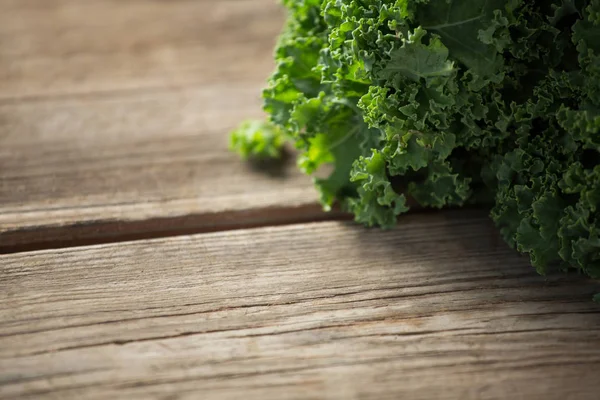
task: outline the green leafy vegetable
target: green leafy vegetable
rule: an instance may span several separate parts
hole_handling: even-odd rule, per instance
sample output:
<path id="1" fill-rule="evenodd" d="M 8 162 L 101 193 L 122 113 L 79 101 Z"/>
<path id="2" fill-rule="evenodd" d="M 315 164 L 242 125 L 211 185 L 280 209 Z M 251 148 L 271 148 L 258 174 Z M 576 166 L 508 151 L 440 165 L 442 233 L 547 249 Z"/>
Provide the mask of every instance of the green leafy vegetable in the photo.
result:
<path id="1" fill-rule="evenodd" d="M 263 93 L 265 108 L 274 126 L 265 132 L 284 132 L 301 152 L 299 167 L 310 175 L 326 163 L 334 167 L 328 179 L 314 179 L 327 209 L 336 201 L 364 224 L 391 227 L 399 215 L 407 211 L 407 196 L 426 207 L 442 207 L 489 201 L 495 204 L 490 214 L 507 243 L 530 256 L 532 264 L 542 275 L 552 268 L 573 268 L 600 279 L 600 0 L 282 0 L 290 13 L 275 52 L 277 67 Z M 283 134 L 255 136 L 261 128 L 234 132 L 234 146 L 243 156 L 276 154 L 274 148 L 282 143 Z"/>
<path id="2" fill-rule="evenodd" d="M 245 121 L 235 130 L 231 133 L 229 146 L 231 150 L 237 152 L 242 158 L 246 159 L 251 158 L 260 159 L 279 158 L 282 153 L 282 149 L 285 139 L 283 132 L 279 127 L 267 121 Z"/>

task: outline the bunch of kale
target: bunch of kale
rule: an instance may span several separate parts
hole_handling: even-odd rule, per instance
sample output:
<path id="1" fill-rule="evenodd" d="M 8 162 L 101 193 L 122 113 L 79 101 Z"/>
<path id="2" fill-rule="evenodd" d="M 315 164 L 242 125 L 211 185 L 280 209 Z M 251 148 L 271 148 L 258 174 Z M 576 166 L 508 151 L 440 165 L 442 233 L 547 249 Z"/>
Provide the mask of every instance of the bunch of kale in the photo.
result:
<path id="1" fill-rule="evenodd" d="M 532 263 L 541 274 L 553 267 L 578 269 L 595 278 L 600 278 L 600 0 L 283 0 L 290 13 L 276 50 L 277 67 L 263 94 L 270 122 L 246 125 L 232 134 L 232 146 L 246 155 L 274 156 L 285 137 L 293 142 L 301 152 L 299 167 L 309 175 L 326 163 L 335 167 L 328 179 L 314 179 L 326 209 L 336 202 L 355 215 L 357 221 L 372 226 L 393 227 L 398 215 L 408 210 L 406 195 L 426 207 L 458 206 L 470 203 L 492 202 L 491 216 L 510 245 L 530 255 Z"/>

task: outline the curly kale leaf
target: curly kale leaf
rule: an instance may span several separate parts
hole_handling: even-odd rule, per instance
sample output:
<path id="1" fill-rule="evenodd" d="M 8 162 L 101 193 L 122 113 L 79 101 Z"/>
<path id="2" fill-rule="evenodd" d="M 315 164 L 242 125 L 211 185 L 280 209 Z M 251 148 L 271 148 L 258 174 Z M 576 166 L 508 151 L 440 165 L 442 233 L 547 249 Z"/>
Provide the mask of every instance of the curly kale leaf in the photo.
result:
<path id="1" fill-rule="evenodd" d="M 258 120 L 253 121 L 245 121 L 236 129 L 231 132 L 229 146 L 230 150 L 237 152 L 243 159 L 275 159 L 281 157 L 285 138 L 281 129 L 277 126 L 269 122 Z"/>

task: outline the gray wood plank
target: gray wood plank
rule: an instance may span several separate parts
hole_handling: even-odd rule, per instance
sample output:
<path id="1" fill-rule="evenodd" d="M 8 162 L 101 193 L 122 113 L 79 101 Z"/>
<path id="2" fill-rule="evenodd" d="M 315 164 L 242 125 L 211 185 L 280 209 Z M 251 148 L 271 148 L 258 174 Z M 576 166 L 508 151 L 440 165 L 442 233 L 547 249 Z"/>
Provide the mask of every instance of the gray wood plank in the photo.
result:
<path id="1" fill-rule="evenodd" d="M 346 222 L 327 222 L 245 230 L 0 256 L 0 397 L 9 398 L 239 399 L 399 399 L 597 399 L 600 388 L 600 307 L 591 301 L 592 294 L 600 288 L 599 283 L 570 276 L 539 277 L 525 260 L 506 247 L 484 215 L 467 211 L 405 216 L 397 229 L 388 232 L 365 229 Z"/>

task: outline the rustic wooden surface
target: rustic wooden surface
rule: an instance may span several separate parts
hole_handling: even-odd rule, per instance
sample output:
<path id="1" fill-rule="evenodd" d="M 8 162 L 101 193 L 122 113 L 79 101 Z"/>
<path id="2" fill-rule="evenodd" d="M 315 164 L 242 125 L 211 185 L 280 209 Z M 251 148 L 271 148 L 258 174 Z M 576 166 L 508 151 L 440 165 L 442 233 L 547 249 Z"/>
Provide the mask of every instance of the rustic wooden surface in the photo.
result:
<path id="1" fill-rule="evenodd" d="M 245 165 L 226 150 L 227 132 L 244 118 L 260 116 L 260 91 L 272 67 L 271 53 L 284 16 L 274 0 L 0 0 L 0 254 L 0 276 L 0 399 L 405 399 L 597 400 L 600 395 L 600 307 L 589 300 L 600 284 L 574 276 L 539 277 L 525 260 L 505 246 L 483 212 L 461 211 L 408 215 L 394 231 L 368 230 L 346 222 L 322 221 L 344 216 L 320 212 L 310 180 L 298 173 L 291 156 L 278 167 Z"/>
<path id="2" fill-rule="evenodd" d="M 406 217 L 399 228 L 391 232 L 363 229 L 349 223 L 327 222 L 255 229 L 3 256 L 0 271 L 0 393 L 2 398 L 184 398 L 279 399 L 283 398 L 388 399 L 597 399 L 600 388 L 600 308 L 589 300 L 597 285 L 574 278 L 538 276 L 527 263 L 504 245 L 483 215 L 459 212 Z"/>
<path id="3" fill-rule="evenodd" d="M 0 252 L 129 238 L 285 222 L 311 220 L 321 215 L 310 179 L 299 174 L 291 157 L 270 176 L 241 162 L 227 150 L 228 131 L 245 118 L 262 117 L 260 93 L 273 66 L 272 54 L 276 36 L 282 26 L 283 12 L 274 0 L 185 1 L 57 0 L 0 0 Z"/>

